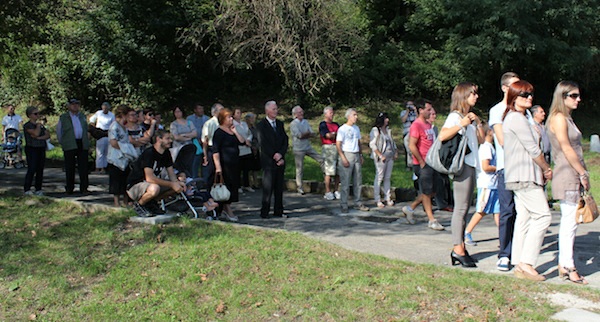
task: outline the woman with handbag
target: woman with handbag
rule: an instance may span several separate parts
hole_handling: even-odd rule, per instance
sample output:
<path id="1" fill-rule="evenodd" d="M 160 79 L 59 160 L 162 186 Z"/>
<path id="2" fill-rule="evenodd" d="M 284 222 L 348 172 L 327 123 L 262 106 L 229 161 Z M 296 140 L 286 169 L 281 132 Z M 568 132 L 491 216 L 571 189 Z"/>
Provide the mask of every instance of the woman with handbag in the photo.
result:
<path id="1" fill-rule="evenodd" d="M 507 106 L 503 118 L 503 126 L 505 165 L 504 173 L 505 189 L 513 191 L 516 213 L 512 243 L 511 259 L 516 277 L 537 281 L 542 281 L 546 278 L 537 272 L 535 267 L 541 248 L 546 231 L 551 221 L 551 215 L 543 187 L 547 180 L 552 179 L 552 170 L 545 160 L 544 155 L 539 145 L 539 137 L 536 131 L 532 129 L 525 115 L 526 110 L 532 106 L 534 87 L 526 81 L 520 80 L 509 85 L 507 96 Z"/>
<path id="2" fill-rule="evenodd" d="M 185 113 L 180 107 L 176 106 L 171 110 L 175 119 L 170 125 L 170 131 L 174 138 L 173 145 L 171 149 L 171 154 L 173 159 L 177 164 L 174 166 L 180 171 L 186 171 L 187 177 L 192 175 L 193 160 L 199 148 L 194 145 L 193 140 L 197 138 L 197 130 L 194 124 L 185 118 Z M 180 151 L 182 154 L 182 158 L 178 158 Z M 182 153 L 183 148 L 186 150 Z"/>
<path id="3" fill-rule="evenodd" d="M 240 167 L 239 146 L 245 144 L 245 140 L 237 131 L 233 123 L 233 118 L 231 110 L 224 108 L 217 115 L 219 126 L 215 132 L 213 138 L 213 158 L 215 166 L 215 182 L 218 180 L 223 180 L 227 188 L 230 192 L 230 196 L 228 200 L 219 200 L 219 207 L 218 212 L 222 213 L 227 220 L 237 222 L 238 218 L 232 211 L 230 204 L 239 200 L 240 174 Z"/>
<path id="4" fill-rule="evenodd" d="M 391 133 L 389 126 L 389 118 L 388 114 L 384 112 L 380 112 L 376 118 L 375 124 L 370 133 L 370 141 L 369 145 L 372 151 L 372 157 L 374 161 L 376 172 L 374 183 L 374 200 L 379 208 L 383 208 L 386 206 L 392 206 L 395 204 L 391 199 L 390 181 L 394 162 L 398 157 L 398 150 Z M 385 203 L 381 202 L 381 191 L 380 187 L 383 181 L 383 188 Z"/>
<path id="5" fill-rule="evenodd" d="M 109 143 L 107 157 L 107 171 L 109 175 L 109 193 L 113 194 L 114 207 L 125 207 L 128 202 L 128 196 L 126 192 L 127 188 L 127 179 L 131 168 L 126 163 L 123 170 L 116 164 L 125 161 L 117 158 L 119 156 L 123 157 L 123 153 L 117 153 L 121 148 L 120 144 L 131 144 L 126 125 L 129 114 L 131 118 L 135 117 L 136 112 L 126 105 L 119 105 L 115 111 L 115 121 L 111 123 L 108 132 Z"/>
<path id="6" fill-rule="evenodd" d="M 478 99 L 478 86 L 468 82 L 464 82 L 455 86 L 452 95 L 452 99 L 450 108 L 451 112 L 448 116 L 439 134 L 439 140 L 446 141 L 451 139 L 458 135 L 466 135 L 468 148 L 464 158 L 464 165 L 461 172 L 455 175 L 453 179 L 453 190 L 454 206 L 451 224 L 453 247 L 451 258 L 452 265 L 460 264 L 464 267 L 476 267 L 475 262 L 466 250 L 464 242 L 465 218 L 471 204 L 476 177 L 475 170 L 477 163 L 478 146 L 484 141 L 485 134 L 482 128 L 480 118 L 471 111 Z"/>
<path id="7" fill-rule="evenodd" d="M 558 247 L 559 251 L 558 262 L 558 270 L 559 276 L 576 284 L 589 284 L 577 271 L 573 258 L 574 241 L 578 226 L 575 216 L 580 195 L 580 188 L 589 191 L 590 187 L 589 177 L 583 157 L 583 151 L 581 141 L 582 135 L 571 116 L 572 111 L 578 108 L 581 98 L 579 87 L 576 83 L 569 81 L 562 81 L 556 86 L 547 122 L 547 132 L 552 148 L 552 156 L 555 165 L 552 183 L 552 198 L 560 201 L 561 216 Z"/>

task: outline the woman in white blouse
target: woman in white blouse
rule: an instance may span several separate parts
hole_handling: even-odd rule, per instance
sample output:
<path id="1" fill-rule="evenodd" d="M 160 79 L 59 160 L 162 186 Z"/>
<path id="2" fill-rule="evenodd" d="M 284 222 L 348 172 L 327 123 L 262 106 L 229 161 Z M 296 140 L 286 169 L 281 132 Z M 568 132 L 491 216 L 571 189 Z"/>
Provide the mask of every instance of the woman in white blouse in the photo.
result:
<path id="1" fill-rule="evenodd" d="M 233 116 L 233 124 L 239 134 L 244 138 L 245 142 L 244 144 L 239 146 L 239 154 L 241 166 L 242 178 L 242 184 L 239 190 L 241 194 L 244 190 L 250 192 L 254 192 L 254 189 L 250 187 L 249 179 L 249 175 L 251 163 L 253 157 L 251 147 L 251 143 L 253 136 L 246 122 L 242 121 L 242 113 L 240 108 L 235 108 Z"/>
<path id="2" fill-rule="evenodd" d="M 477 85 L 468 82 L 464 82 L 457 85 L 452 92 L 452 99 L 450 108 L 451 112 L 448 116 L 439 134 L 439 139 L 443 141 L 449 140 L 458 134 L 462 135 L 466 135 L 468 142 L 468 152 L 465 156 L 463 169 L 461 173 L 455 175 L 453 179 L 453 186 L 454 206 L 451 225 L 453 245 L 453 249 L 451 253 L 451 260 L 453 266 L 459 263 L 464 267 L 476 267 L 475 262 L 466 250 L 464 242 L 464 232 L 466 224 L 465 217 L 472 202 L 472 198 L 476 177 L 475 169 L 478 161 L 478 148 L 479 144 L 483 143 L 485 135 L 482 128 L 480 119 L 476 114 L 471 111 L 478 99 L 478 89 Z"/>
<path id="3" fill-rule="evenodd" d="M 372 157 L 375 163 L 376 173 L 374 183 L 374 200 L 379 208 L 383 208 L 386 206 L 393 206 L 394 203 L 391 199 L 391 185 L 390 181 L 394 162 L 398 157 L 398 150 L 391 133 L 389 126 L 389 118 L 388 113 L 380 112 L 375 120 L 375 124 L 370 133 L 370 141 L 369 145 L 372 151 Z M 383 188 L 385 203 L 381 202 L 381 185 L 383 181 Z"/>

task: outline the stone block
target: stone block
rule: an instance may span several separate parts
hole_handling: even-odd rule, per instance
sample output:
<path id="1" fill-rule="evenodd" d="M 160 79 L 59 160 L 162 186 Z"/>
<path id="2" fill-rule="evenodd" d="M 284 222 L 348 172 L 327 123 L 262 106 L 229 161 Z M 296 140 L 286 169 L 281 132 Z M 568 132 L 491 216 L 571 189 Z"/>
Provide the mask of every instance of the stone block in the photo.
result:
<path id="1" fill-rule="evenodd" d="M 600 152 L 600 138 L 598 134 L 593 134 L 590 139 L 590 151 L 596 152 Z"/>
<path id="2" fill-rule="evenodd" d="M 417 194 L 416 190 L 411 188 L 407 189 L 408 188 L 396 188 L 395 191 L 395 197 L 397 202 L 401 202 L 412 201 L 416 198 Z"/>
<path id="3" fill-rule="evenodd" d="M 152 217 L 140 217 L 138 216 L 130 217 L 130 221 L 135 222 L 154 225 L 172 222 L 176 216 L 167 214 L 164 215 L 159 215 Z"/>

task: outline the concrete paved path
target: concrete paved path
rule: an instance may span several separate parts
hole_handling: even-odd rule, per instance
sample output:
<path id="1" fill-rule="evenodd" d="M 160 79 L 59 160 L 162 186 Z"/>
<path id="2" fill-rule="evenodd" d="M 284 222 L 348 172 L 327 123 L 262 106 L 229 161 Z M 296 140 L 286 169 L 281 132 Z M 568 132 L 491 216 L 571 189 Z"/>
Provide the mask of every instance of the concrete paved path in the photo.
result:
<path id="1" fill-rule="evenodd" d="M 439 265 L 450 266 L 451 236 L 450 229 L 451 213 L 443 211 L 435 211 L 434 215 L 447 230 L 439 232 L 427 228 L 427 219 L 420 206 L 415 213 L 416 225 L 408 225 L 400 208 L 408 203 L 399 203 L 394 206 L 378 210 L 372 201 L 365 201 L 372 211 L 364 212 L 351 209 L 349 214 L 345 215 L 340 214 L 339 201 L 326 201 L 321 195 L 313 194 L 300 195 L 292 192 L 286 192 L 283 198 L 288 219 L 279 218 L 263 219 L 259 216 L 261 190 L 251 193 L 240 194 L 240 202 L 234 204 L 234 210 L 240 219 L 239 224 L 282 229 L 298 232 L 354 250 L 381 255 L 395 259 Z M 600 219 L 592 224 L 580 225 L 575 244 L 576 264 L 580 272 L 587 277 L 592 287 L 600 287 Z M 90 187 L 91 195 L 64 195 L 64 172 L 58 168 L 45 169 L 44 191 L 47 196 L 110 207 L 112 203 L 112 196 L 106 193 L 108 185 L 108 176 L 103 174 L 90 174 Z M 470 253 L 478 262 L 478 267 L 472 270 L 501 274 L 508 274 L 495 269 L 498 246 L 497 229 L 491 217 L 485 217 L 472 234 L 478 245 L 468 247 Z M 557 261 L 557 238 L 560 212 L 553 211 L 552 222 L 547 232 L 538 265 L 538 270 L 548 277 L 550 282 L 558 282 L 556 269 Z M 0 191 L 10 191 L 21 193 L 23 180 L 26 169 L 0 169 Z"/>
<path id="2" fill-rule="evenodd" d="M 372 210 L 367 212 L 352 210 L 346 215 L 340 214 L 339 201 L 326 201 L 322 195 L 312 194 L 301 195 L 291 192 L 284 193 L 284 205 L 289 218 L 278 218 L 262 219 L 259 215 L 261 190 L 251 193 L 240 194 L 240 202 L 234 204 L 234 210 L 240 219 L 239 224 L 288 230 L 297 232 L 353 250 L 385 256 L 390 258 L 419 263 L 450 266 L 450 253 L 452 248 L 450 227 L 451 213 L 443 211 L 435 211 L 434 215 L 442 225 L 448 228 L 444 231 L 434 231 L 427 228 L 427 219 L 420 206 L 415 213 L 416 225 L 407 224 L 400 208 L 408 203 L 399 203 L 394 206 L 378 210 L 372 201 L 365 201 Z M 579 226 L 575 245 L 576 265 L 581 274 L 585 275 L 590 283 L 589 287 L 600 288 L 600 219 L 591 224 Z M 64 172 L 57 168 L 50 168 L 45 170 L 44 190 L 47 196 L 72 200 L 88 205 L 112 206 L 112 196 L 107 194 L 108 176 L 103 174 L 90 174 L 90 187 L 91 195 L 83 196 L 75 194 L 70 196 L 64 195 Z M 470 270 L 498 274 L 512 275 L 511 272 L 500 272 L 496 268 L 498 246 L 497 229 L 491 217 L 485 217 L 472 234 L 478 245 L 468 247 L 469 252 L 478 262 L 478 267 Z M 553 211 L 552 221 L 545 238 L 537 269 L 548 278 L 548 282 L 564 284 L 557 276 L 557 239 L 560 215 L 558 211 Z M 10 191 L 21 193 L 25 169 L 1 169 L 0 174 L 0 191 Z"/>

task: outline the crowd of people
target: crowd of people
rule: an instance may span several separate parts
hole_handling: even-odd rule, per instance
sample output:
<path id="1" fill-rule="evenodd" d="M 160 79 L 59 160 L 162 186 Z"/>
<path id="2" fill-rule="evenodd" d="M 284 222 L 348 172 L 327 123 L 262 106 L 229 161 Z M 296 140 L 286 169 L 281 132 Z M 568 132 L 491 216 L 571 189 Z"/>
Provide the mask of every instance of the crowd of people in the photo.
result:
<path id="1" fill-rule="evenodd" d="M 534 87 L 514 73 L 508 72 L 501 77 L 500 86 L 505 97 L 490 109 L 488 123 L 473 111 L 479 97 L 477 85 L 467 82 L 456 85 L 451 96 L 450 112 L 439 132 L 434 123 L 436 114 L 432 101 L 423 98 L 408 102 L 399 117 L 403 124 L 402 141 L 418 194 L 415 200 L 401 209 L 409 224 L 415 224 L 415 208 L 421 204 L 428 221 L 428 228 L 439 231 L 447 229 L 434 217 L 433 206 L 451 212 L 452 251 L 450 255 L 453 266 L 477 267 L 466 246 L 476 245 L 473 235 L 475 227 L 485 215 L 492 214 L 498 227 L 499 247 L 497 269 L 503 271 L 513 270 L 517 277 L 538 281 L 545 280 L 535 269 L 545 233 L 551 221 L 545 186 L 552 178 L 552 198 L 560 202 L 561 217 L 559 235 L 559 275 L 572 282 L 586 285 L 586 279 L 578 273 L 573 260 L 574 240 L 577 228 L 575 213 L 581 192 L 590 189 L 589 176 L 583 158 L 580 132 L 570 116 L 581 101 L 579 86 L 572 81 L 562 81 L 556 86 L 545 126 L 546 113 L 540 105 L 533 105 Z M 259 188 L 257 172 L 262 169 L 261 217 L 286 217 L 283 200 L 284 178 L 289 139 L 282 121 L 278 119 L 279 107 L 274 100 L 264 105 L 265 117 L 258 120 L 254 113 L 243 114 L 240 109 L 231 110 L 218 103 L 211 107 L 211 117 L 204 115 L 204 107 L 199 104 L 193 105 L 193 114 L 186 117 L 184 108 L 176 105 L 172 110 L 174 120 L 166 131 L 156 110 L 136 111 L 126 105 L 118 105 L 113 113 L 107 101 L 88 120 L 80 110 L 80 102 L 73 98 L 67 102 L 67 112 L 61 115 L 56 128 L 57 138 L 64 152 L 67 195 L 74 193 L 76 168 L 79 175 L 79 193 L 88 194 L 88 153 L 92 136 L 96 142 L 95 172 L 107 172 L 109 176 L 109 193 L 114 194 L 114 206 L 131 205 L 139 216 L 151 216 L 164 212 L 156 201 L 186 190 L 186 179 L 202 177 L 208 185 L 222 180 L 230 192 L 229 199 L 216 202 L 209 195 L 205 197 L 207 208 L 216 208 L 225 220 L 239 221 L 231 204 L 239 201 L 239 193 L 252 192 Z M 351 107 L 345 111 L 345 124 L 333 122 L 334 110 L 331 106 L 324 108 L 322 121 L 315 133 L 305 118 L 302 106 L 295 106 L 291 111 L 294 120 L 289 125 L 295 168 L 295 181 L 298 194 L 304 194 L 304 159 L 308 156 L 317 162 L 323 175 L 326 200 L 338 200 L 342 213 L 349 213 L 349 207 L 363 211 L 369 211 L 362 198 L 362 169 L 364 158 L 361 130 L 357 124 L 359 113 Z M 400 151 L 393 136 L 389 113 L 379 112 L 369 133 L 368 144 L 375 169 L 373 201 L 377 208 L 394 207 L 391 188 L 392 169 Z M 26 113 L 29 120 L 23 127 L 28 168 L 24 184 L 24 194 L 42 195 L 43 172 L 49 132 L 42 123 L 38 108 L 28 106 Z M 458 136 L 467 138 L 467 147 L 461 171 L 449 177 L 436 171 L 425 160 L 435 140 L 448 141 Z M 10 104 L 2 121 L 3 129 L 20 126 L 22 121 Z M 475 212 L 467 224 L 467 219 L 475 188 L 477 192 Z M 321 153 L 314 150 L 311 139 L 320 137 Z M 351 184 L 353 200 L 349 202 Z"/>

